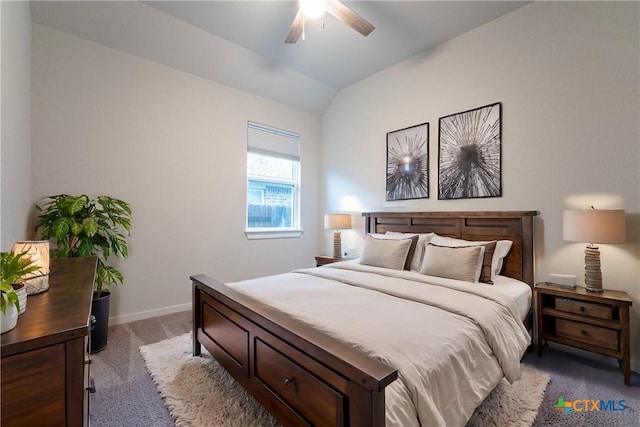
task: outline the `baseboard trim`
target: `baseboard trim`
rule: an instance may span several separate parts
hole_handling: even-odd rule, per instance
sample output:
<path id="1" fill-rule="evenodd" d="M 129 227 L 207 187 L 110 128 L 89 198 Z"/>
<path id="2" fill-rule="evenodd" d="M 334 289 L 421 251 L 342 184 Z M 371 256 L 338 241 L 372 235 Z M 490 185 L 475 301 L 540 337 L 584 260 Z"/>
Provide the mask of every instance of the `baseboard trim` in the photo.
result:
<path id="1" fill-rule="evenodd" d="M 189 303 L 183 304 L 157 309 L 140 312 L 126 315 L 110 317 L 109 320 L 109 324 L 112 325 L 127 323 L 140 320 L 146 319 L 179 312 L 191 310 L 193 304 Z"/>

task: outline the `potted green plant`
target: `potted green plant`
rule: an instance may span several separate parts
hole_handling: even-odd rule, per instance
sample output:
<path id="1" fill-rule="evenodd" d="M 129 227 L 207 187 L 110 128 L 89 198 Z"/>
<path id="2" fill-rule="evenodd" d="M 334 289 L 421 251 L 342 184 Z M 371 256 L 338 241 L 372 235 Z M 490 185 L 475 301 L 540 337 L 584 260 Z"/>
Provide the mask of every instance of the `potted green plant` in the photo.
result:
<path id="1" fill-rule="evenodd" d="M 17 323 L 18 314 L 20 310 L 19 298 L 14 288 L 15 284 L 19 283 L 20 279 L 27 274 L 38 270 L 38 266 L 33 264 L 33 262 L 25 253 L 1 252 L 0 257 L 0 313 L 1 333 L 7 332 L 15 327 Z"/>
<path id="2" fill-rule="evenodd" d="M 127 202 L 106 196 L 102 196 L 92 199 L 85 195 L 73 195 L 61 194 L 45 198 L 42 204 L 36 206 L 39 211 L 39 222 L 36 229 L 44 239 L 53 239 L 56 245 L 51 251 L 51 258 L 97 256 L 96 276 L 93 297 L 92 312 L 96 322 L 91 334 L 91 353 L 103 350 L 107 343 L 108 319 L 110 295 L 109 286 L 122 284 L 124 278 L 118 269 L 106 263 L 111 256 L 125 258 L 129 255 L 126 237 L 130 236 L 131 224 L 131 208 Z"/>

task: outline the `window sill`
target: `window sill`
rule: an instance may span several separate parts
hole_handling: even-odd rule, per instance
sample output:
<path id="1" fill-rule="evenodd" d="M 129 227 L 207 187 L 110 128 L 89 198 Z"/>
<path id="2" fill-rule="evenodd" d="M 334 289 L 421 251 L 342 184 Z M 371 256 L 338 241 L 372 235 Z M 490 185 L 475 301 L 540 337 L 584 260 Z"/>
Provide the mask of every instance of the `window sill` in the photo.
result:
<path id="1" fill-rule="evenodd" d="M 299 238 L 303 234 L 303 230 L 299 229 L 293 229 L 289 230 L 245 230 L 245 235 L 249 240 L 268 239 L 295 238 Z"/>

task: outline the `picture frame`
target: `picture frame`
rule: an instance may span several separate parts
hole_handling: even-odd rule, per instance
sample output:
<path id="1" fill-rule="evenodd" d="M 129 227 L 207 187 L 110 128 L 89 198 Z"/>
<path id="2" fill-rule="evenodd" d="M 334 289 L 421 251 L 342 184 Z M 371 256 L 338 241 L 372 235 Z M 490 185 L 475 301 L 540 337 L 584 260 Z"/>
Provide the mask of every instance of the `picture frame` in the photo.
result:
<path id="1" fill-rule="evenodd" d="M 429 123 L 427 122 L 398 130 L 386 133 L 386 144 L 387 152 L 386 165 L 387 169 L 386 176 L 386 200 L 390 201 L 429 198 Z"/>
<path id="2" fill-rule="evenodd" d="M 438 200 L 498 197 L 502 197 L 502 145 L 501 141 L 502 127 L 502 106 L 501 101 L 491 104 L 439 118 L 438 147 Z"/>

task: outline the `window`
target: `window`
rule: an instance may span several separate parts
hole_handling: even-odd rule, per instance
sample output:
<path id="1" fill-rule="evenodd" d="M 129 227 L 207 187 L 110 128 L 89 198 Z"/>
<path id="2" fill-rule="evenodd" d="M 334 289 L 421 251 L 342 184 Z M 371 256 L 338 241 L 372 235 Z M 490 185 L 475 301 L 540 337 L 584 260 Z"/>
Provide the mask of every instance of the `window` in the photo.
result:
<path id="1" fill-rule="evenodd" d="M 247 201 L 246 234 L 248 238 L 298 237 L 301 233 L 299 222 L 299 172 L 300 166 L 299 145 L 300 135 L 252 122 L 248 122 L 247 154 Z"/>

